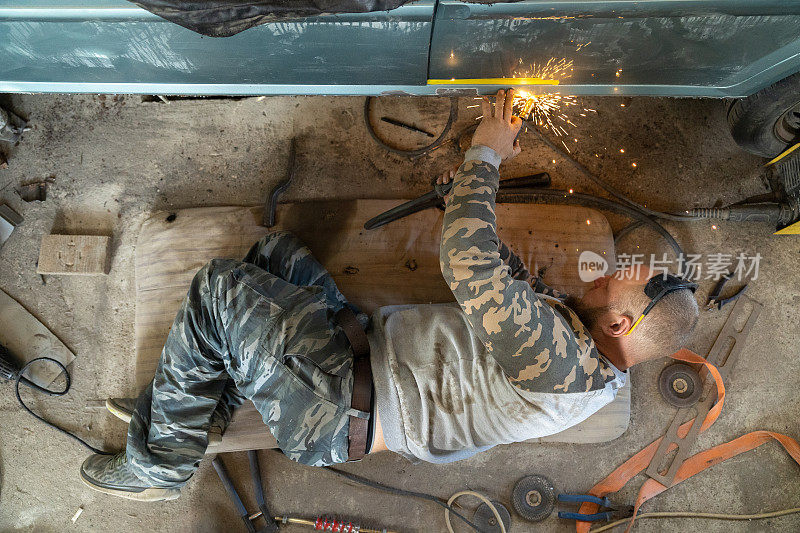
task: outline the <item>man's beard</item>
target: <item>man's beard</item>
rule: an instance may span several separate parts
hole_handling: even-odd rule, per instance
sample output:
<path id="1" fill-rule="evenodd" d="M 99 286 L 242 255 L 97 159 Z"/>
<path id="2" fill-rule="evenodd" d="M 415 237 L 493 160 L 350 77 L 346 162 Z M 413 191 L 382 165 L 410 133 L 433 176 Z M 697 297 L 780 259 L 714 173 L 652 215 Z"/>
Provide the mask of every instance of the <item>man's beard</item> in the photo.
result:
<path id="1" fill-rule="evenodd" d="M 609 311 L 609 307 L 605 306 L 601 306 L 591 307 L 584 304 L 581 299 L 572 296 L 568 296 L 564 303 L 574 311 L 588 331 L 592 331 L 597 323 L 598 319 L 607 312 Z"/>

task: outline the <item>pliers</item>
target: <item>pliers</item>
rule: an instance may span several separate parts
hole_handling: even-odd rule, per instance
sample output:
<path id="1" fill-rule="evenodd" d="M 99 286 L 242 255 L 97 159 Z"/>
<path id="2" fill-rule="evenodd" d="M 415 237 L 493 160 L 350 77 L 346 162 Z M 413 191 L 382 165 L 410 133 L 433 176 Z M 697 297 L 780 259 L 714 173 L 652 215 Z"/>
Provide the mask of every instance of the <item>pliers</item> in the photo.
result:
<path id="1" fill-rule="evenodd" d="M 746 291 L 749 283 L 745 283 L 738 291 L 726 298 L 719 298 L 727 282 L 732 278 L 732 274 L 728 272 L 720 278 L 717 284 L 713 290 L 709 295 L 707 304 L 706 305 L 706 310 L 711 310 L 715 308 L 719 310 L 727 304 L 735 301 Z"/>
<path id="2" fill-rule="evenodd" d="M 627 506 L 615 507 L 607 497 L 600 498 L 592 495 L 584 495 L 558 494 L 557 498 L 559 502 L 580 503 L 593 503 L 598 505 L 606 510 L 591 514 L 585 514 L 573 512 L 568 512 L 558 511 L 558 517 L 564 519 L 570 519 L 588 522 L 603 520 L 607 521 L 613 518 L 628 518 L 633 516 L 633 506 Z"/>

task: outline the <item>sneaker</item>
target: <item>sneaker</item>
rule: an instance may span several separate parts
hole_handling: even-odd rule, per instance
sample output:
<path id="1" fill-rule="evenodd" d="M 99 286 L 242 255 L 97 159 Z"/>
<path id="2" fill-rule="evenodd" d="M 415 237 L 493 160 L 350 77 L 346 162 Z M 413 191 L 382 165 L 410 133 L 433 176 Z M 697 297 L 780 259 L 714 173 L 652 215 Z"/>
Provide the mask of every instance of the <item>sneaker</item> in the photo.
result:
<path id="1" fill-rule="evenodd" d="M 137 400 L 134 398 L 108 398 L 105 403 L 107 410 L 115 416 L 126 423 L 130 423 L 135 407 Z M 208 441 L 209 445 L 214 444 L 218 444 L 222 439 L 222 431 L 220 427 L 216 425 L 212 425 L 209 429 L 208 434 Z"/>
<path id="2" fill-rule="evenodd" d="M 125 452 L 114 455 L 108 455 L 94 454 L 88 457 L 81 466 L 80 474 L 83 482 L 89 487 L 94 490 L 128 499 L 149 502 L 172 500 L 180 496 L 180 488 L 162 488 L 149 486 L 144 483 L 130 470 Z"/>
<path id="3" fill-rule="evenodd" d="M 106 409 L 115 416 L 125 422 L 130 423 L 134 409 L 135 411 L 136 399 L 134 398 L 108 398 L 105 403 Z"/>

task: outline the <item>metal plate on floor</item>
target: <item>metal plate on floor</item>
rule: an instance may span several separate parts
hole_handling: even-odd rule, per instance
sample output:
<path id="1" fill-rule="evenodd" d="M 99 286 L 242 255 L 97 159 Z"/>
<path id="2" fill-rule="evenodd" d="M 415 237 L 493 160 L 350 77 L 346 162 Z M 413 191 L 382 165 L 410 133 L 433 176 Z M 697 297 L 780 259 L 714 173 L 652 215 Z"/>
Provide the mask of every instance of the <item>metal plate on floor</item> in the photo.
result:
<path id="1" fill-rule="evenodd" d="M 491 509 L 486 503 L 482 503 L 476 510 L 473 516 L 472 521 L 483 531 L 487 533 L 501 533 L 501 529 L 496 517 Z M 511 518 L 508 509 L 498 501 L 492 500 L 492 503 L 497 510 L 505 527 L 506 532 L 510 531 Z"/>
<path id="2" fill-rule="evenodd" d="M 700 400 L 693 406 L 679 409 L 669 428 L 660 443 L 645 473 L 667 487 L 671 486 L 680 467 L 689 456 L 693 445 L 697 440 L 703 422 L 716 401 L 717 393 L 713 377 L 706 375 Z M 737 301 L 710 351 L 706 357 L 707 361 L 716 366 L 723 380 L 727 380 L 745 346 L 747 338 L 763 308 L 762 304 L 743 294 Z M 678 434 L 678 430 L 682 424 L 693 418 L 692 424 L 681 438 Z"/>

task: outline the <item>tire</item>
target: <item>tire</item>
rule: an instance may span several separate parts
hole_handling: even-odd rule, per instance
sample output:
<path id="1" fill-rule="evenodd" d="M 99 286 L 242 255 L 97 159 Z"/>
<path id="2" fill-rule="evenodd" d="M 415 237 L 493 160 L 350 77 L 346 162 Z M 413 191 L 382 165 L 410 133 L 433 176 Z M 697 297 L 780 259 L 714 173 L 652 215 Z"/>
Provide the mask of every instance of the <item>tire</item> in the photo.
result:
<path id="1" fill-rule="evenodd" d="M 728 113 L 728 121 L 733 139 L 743 149 L 754 154 L 769 158 L 775 157 L 788 147 L 800 141 L 800 73 L 796 73 L 748 97 L 735 101 L 730 107 Z"/>

